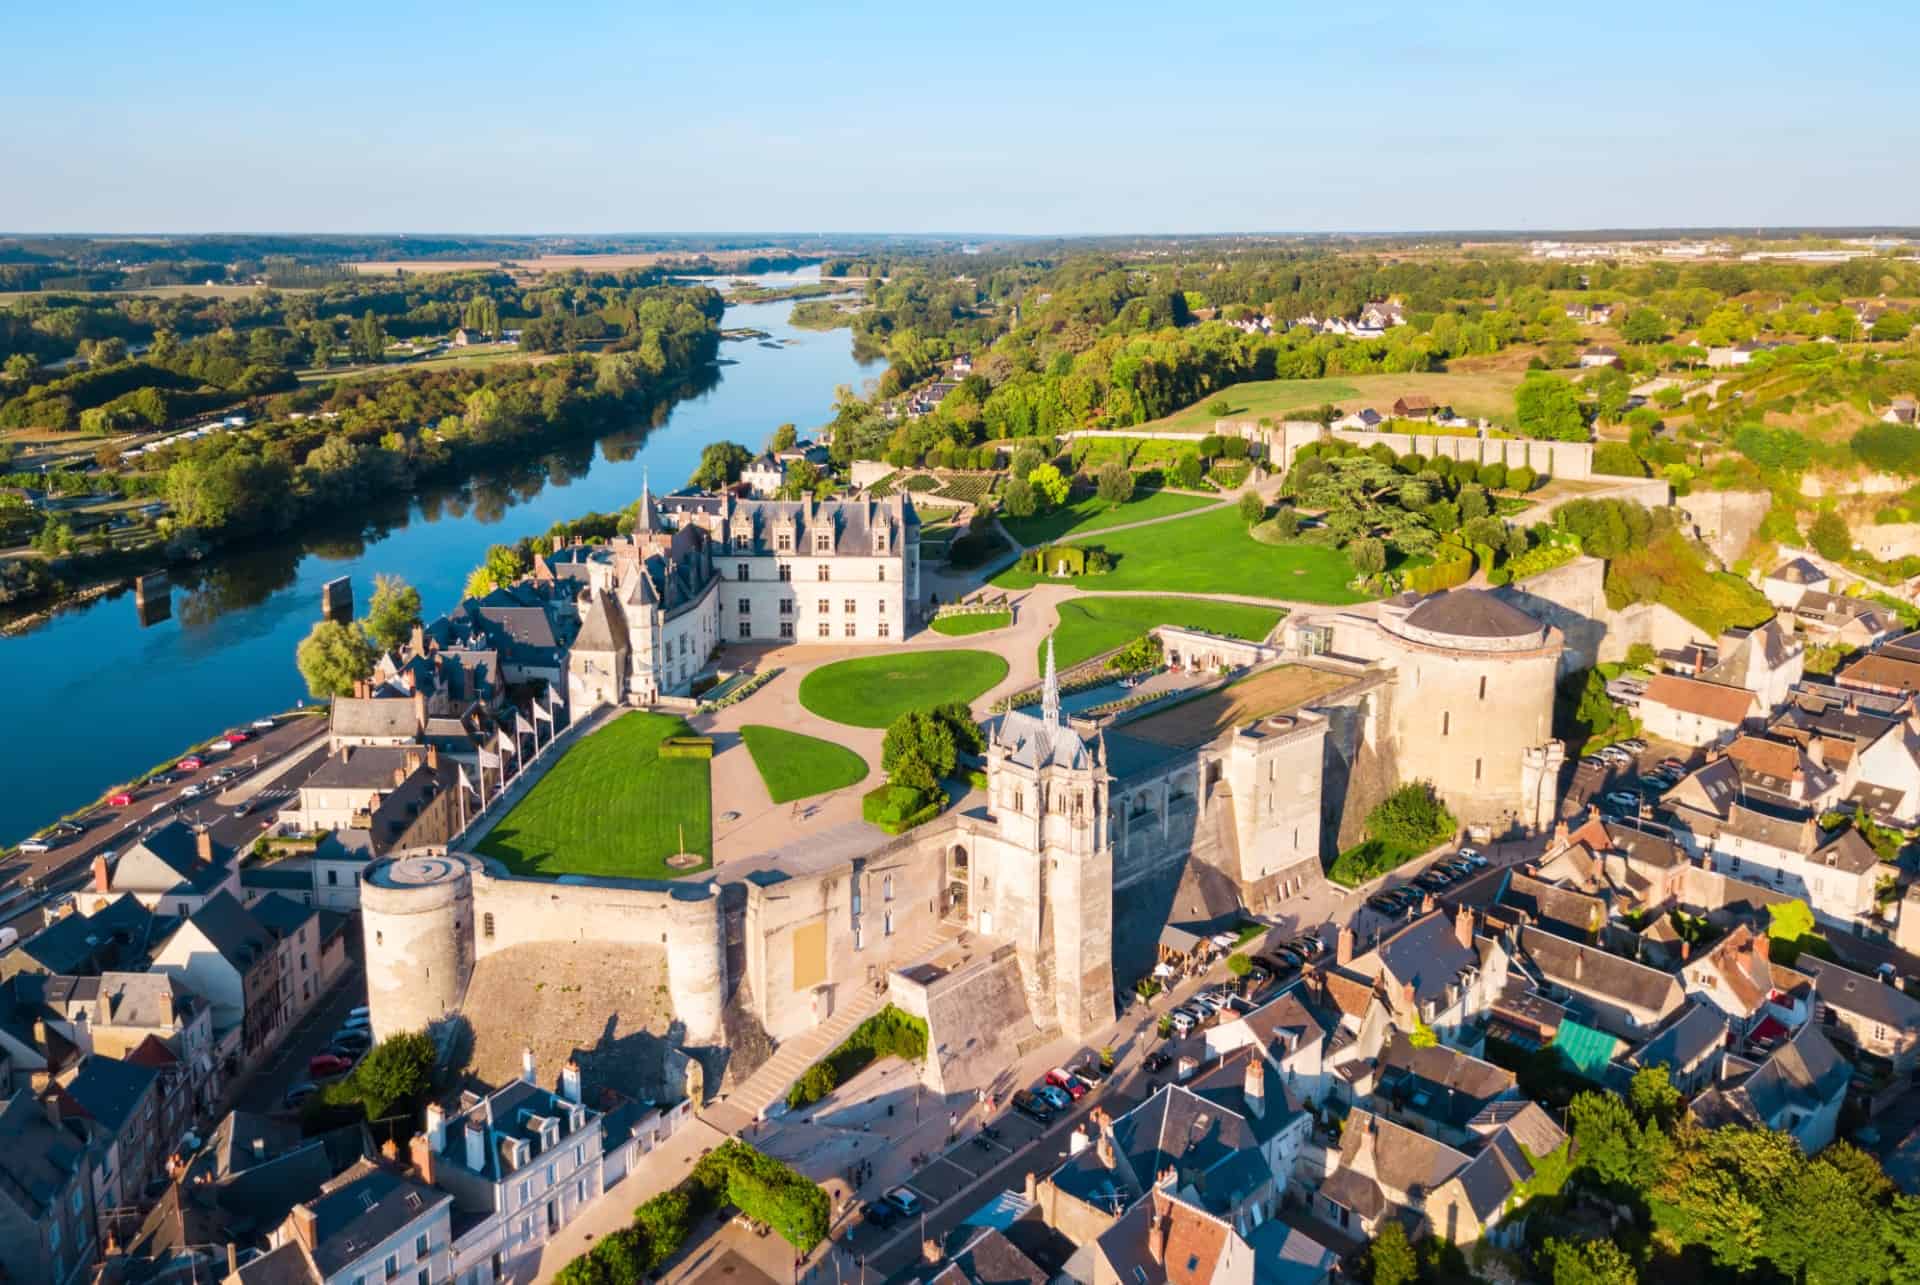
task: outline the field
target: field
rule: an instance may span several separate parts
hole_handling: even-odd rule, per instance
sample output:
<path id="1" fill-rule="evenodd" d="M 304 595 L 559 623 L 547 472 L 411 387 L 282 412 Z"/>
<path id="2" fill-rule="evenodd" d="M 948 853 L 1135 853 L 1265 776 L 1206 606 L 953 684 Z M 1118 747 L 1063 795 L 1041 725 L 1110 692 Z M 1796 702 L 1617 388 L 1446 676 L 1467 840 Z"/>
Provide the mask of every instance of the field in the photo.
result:
<path id="1" fill-rule="evenodd" d="M 1313 409 L 1329 402 L 1347 411 L 1369 406 L 1385 414 L 1398 397 L 1411 393 L 1425 394 L 1469 418 L 1485 417 L 1501 425 L 1514 422 L 1513 394 L 1525 372 L 1519 370 L 1477 370 L 1469 372 L 1424 372 L 1334 377 L 1321 379 L 1256 381 L 1232 386 L 1166 418 L 1140 426 L 1140 431 L 1209 431 L 1217 417 L 1205 408 L 1216 396 L 1229 403 L 1228 419 L 1285 418 L 1289 413 Z"/>
<path id="2" fill-rule="evenodd" d="M 991 611 L 939 617 L 932 621 L 930 626 L 934 631 L 946 636 L 956 637 L 967 636 L 1006 627 L 1011 624 L 1013 614 L 1009 611 Z"/>
<path id="3" fill-rule="evenodd" d="M 1367 601 L 1367 595 L 1347 587 L 1355 574 L 1347 554 L 1334 548 L 1298 543 L 1270 547 L 1252 539 L 1233 505 L 1223 505 L 1185 518 L 1120 532 L 1096 543 L 1115 558 L 1111 573 L 1062 579 L 1046 577 L 1015 567 L 1002 572 L 990 581 L 998 589 L 1023 589 L 1039 583 L 1071 583 L 1091 592 L 1143 590 L 1215 594 L 1223 592 L 1336 605 Z"/>
<path id="4" fill-rule="evenodd" d="M 688 734 L 686 723 L 672 716 L 631 711 L 570 747 L 560 759 L 478 844 L 480 854 L 500 860 L 516 874 L 550 876 L 570 873 L 635 878 L 672 878 L 708 868 L 711 863 L 710 762 L 697 758 L 660 758 L 660 743 L 668 737 Z M 681 850 L 701 854 L 701 864 L 683 870 L 668 866 L 665 859 Z"/>
<path id="5" fill-rule="evenodd" d="M 839 745 L 802 734 L 763 725 L 742 726 L 741 736 L 774 802 L 781 803 L 826 793 L 857 783 L 866 777 L 869 766 L 861 756 Z"/>
<path id="6" fill-rule="evenodd" d="M 1031 546 L 1050 543 L 1070 534 L 1079 534 L 1134 522 L 1177 515 L 1219 503 L 1214 499 L 1165 491 L 1141 490 L 1123 504 L 1115 506 L 1095 495 L 1088 495 L 1047 513 L 1025 518 L 1002 517 L 1002 524 L 1023 545 Z"/>
<path id="7" fill-rule="evenodd" d="M 1345 675 L 1290 664 L 1272 669 L 1120 727 L 1128 735 L 1186 749 L 1207 743 L 1225 731 L 1298 706 L 1346 685 L 1353 680 Z"/>
<path id="8" fill-rule="evenodd" d="M 938 650 L 858 658 L 833 663 L 807 674 L 799 688 L 801 705 L 821 717 L 851 726 L 883 728 L 907 711 L 955 701 L 971 702 L 1004 679 L 1009 668 L 1005 659 L 992 653 L 974 650 Z"/>
<path id="9" fill-rule="evenodd" d="M 1058 626 L 1052 635 L 1057 665 L 1063 669 L 1133 640 L 1156 626 L 1174 624 L 1254 641 L 1265 637 L 1285 614 L 1279 609 L 1190 598 L 1165 597 L 1086 596 L 1060 604 Z"/>

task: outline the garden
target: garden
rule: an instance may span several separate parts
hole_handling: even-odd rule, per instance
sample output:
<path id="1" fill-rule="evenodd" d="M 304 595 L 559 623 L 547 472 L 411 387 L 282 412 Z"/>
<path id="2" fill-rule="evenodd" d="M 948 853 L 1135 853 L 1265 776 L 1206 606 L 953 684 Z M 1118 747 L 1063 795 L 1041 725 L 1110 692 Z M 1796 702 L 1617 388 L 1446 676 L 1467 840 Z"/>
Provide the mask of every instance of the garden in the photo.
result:
<path id="1" fill-rule="evenodd" d="M 1093 492 L 1046 512 L 1023 518 L 1003 517 L 1002 522 L 1009 533 L 1022 544 L 1031 546 L 1049 543 L 1069 535 L 1094 531 L 1130 523 L 1172 516 L 1214 506 L 1218 501 L 1204 497 L 1159 490 L 1140 490 L 1124 501 L 1115 504 Z"/>
<path id="2" fill-rule="evenodd" d="M 951 702 L 970 703 L 1007 677 L 1008 664 L 1001 656 L 979 650 L 938 650 L 897 653 L 835 662 L 810 672 L 801 683 L 798 697 L 805 708 L 820 717 L 846 725 L 871 728 L 886 727 L 906 711 Z"/>
<path id="3" fill-rule="evenodd" d="M 1093 596 L 1080 597 L 1060 604 L 1058 625 L 1052 635 L 1057 664 L 1062 670 L 1123 645 L 1158 626 L 1175 625 L 1221 635 L 1257 641 L 1266 637 L 1286 613 L 1276 608 L 1181 597 Z M 1043 664 L 1045 643 L 1041 648 Z"/>
<path id="4" fill-rule="evenodd" d="M 746 725 L 741 728 L 742 739 L 774 803 L 782 803 L 827 793 L 861 782 L 869 772 L 865 759 L 850 749 L 815 737 L 764 725 Z"/>
<path id="5" fill-rule="evenodd" d="M 698 753 L 699 740 L 678 716 L 633 710 L 573 744 L 533 787 L 475 846 L 481 855 L 501 861 L 515 874 L 551 877 L 564 874 L 667 879 L 706 869 L 711 863 L 710 753 Z M 666 859 L 684 850 L 704 859 L 686 869 L 669 866 Z"/>

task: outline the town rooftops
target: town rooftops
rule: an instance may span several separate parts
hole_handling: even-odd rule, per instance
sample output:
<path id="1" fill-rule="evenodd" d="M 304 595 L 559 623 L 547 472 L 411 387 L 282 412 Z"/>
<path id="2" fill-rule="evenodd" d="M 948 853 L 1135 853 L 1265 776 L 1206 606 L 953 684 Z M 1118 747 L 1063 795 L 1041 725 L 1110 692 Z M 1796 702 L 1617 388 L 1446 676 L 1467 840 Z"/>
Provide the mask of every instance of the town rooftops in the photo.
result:
<path id="1" fill-rule="evenodd" d="M 1595 947 L 1579 944 L 1529 926 L 1520 930 L 1521 955 L 1553 985 L 1578 994 L 1595 995 L 1645 1011 L 1663 1015 L 1678 1007 L 1684 998 L 1679 981 L 1672 975 L 1630 961 Z"/>
<path id="2" fill-rule="evenodd" d="M 446 1146 L 437 1163 L 466 1167 L 465 1130 L 479 1128 L 485 1141 L 479 1175 L 492 1183 L 504 1182 L 518 1167 L 504 1154 L 511 1149 L 524 1148 L 527 1163 L 532 1163 L 545 1150 L 539 1129 L 541 1121 L 551 1121 L 557 1128 L 557 1138 L 565 1140 L 600 1122 L 600 1113 L 522 1079 L 513 1081 L 446 1120 Z M 570 1123 L 577 1110 L 581 1122 L 577 1128 Z"/>
<path id="3" fill-rule="evenodd" d="M 1399 985 L 1413 987 L 1413 998 L 1420 1003 L 1441 997 L 1463 970 L 1480 965 L 1480 956 L 1473 946 L 1461 944 L 1454 915 L 1439 910 L 1411 922 L 1381 944 L 1370 955 Z M 1369 956 L 1360 956 L 1352 965 L 1364 972 Z"/>
<path id="4" fill-rule="evenodd" d="M 29 1088 L 21 1087 L 0 1111 L 0 1199 L 5 1199 L 33 1221 L 44 1220 L 72 1182 L 84 1159 L 85 1147 L 68 1131 L 53 1124 Z"/>
<path id="5" fill-rule="evenodd" d="M 1137 1203 L 1098 1237 L 1098 1247 L 1115 1274 L 1113 1278 L 1128 1285 L 1212 1285 L 1217 1268 L 1238 1237 L 1228 1222 L 1160 1190 Z M 1164 1248 L 1157 1258 L 1150 1250 L 1150 1234 L 1156 1214 L 1160 1218 L 1165 1236 Z"/>
<path id="6" fill-rule="evenodd" d="M 20 949 L 51 973 L 76 974 L 95 971 L 115 963 L 127 963 L 145 947 L 153 922 L 153 914 L 129 891 L 90 915 L 77 908 L 21 943 Z"/>
<path id="7" fill-rule="evenodd" d="M 1635 1065 L 1645 1067 L 1664 1065 L 1675 1069 L 1689 1067 L 1715 1047 L 1724 1043 L 1728 1030 L 1725 1017 L 1712 1006 L 1689 1001 L 1657 1029 L 1653 1036 L 1630 1056 Z"/>
<path id="8" fill-rule="evenodd" d="M 1797 556 L 1778 566 L 1769 573 L 1768 578 L 1786 583 L 1806 585 L 1824 582 L 1829 579 L 1828 574 L 1804 557 Z"/>
<path id="9" fill-rule="evenodd" d="M 86 1059 L 74 1079 L 65 1086 L 64 1093 L 87 1116 L 115 1135 L 120 1134 L 158 1078 L 158 1072 L 151 1068 L 120 1059 L 95 1055 Z"/>
<path id="10" fill-rule="evenodd" d="M 125 891 L 137 890 L 157 894 L 179 894 L 203 892 L 219 886 L 227 877 L 231 851 L 177 820 L 168 822 L 125 850 L 110 868 L 113 888 Z M 211 859 L 202 860 L 201 852 L 203 841 Z"/>
<path id="11" fill-rule="evenodd" d="M 302 785 L 303 789 L 340 789 L 382 792 L 393 788 L 424 766 L 427 751 L 421 746 L 344 746 L 327 756 Z"/>
<path id="12" fill-rule="evenodd" d="M 1812 978 L 1819 1001 L 1836 1010 L 1856 1015 L 1892 1031 L 1920 1031 L 1920 1003 L 1896 986 L 1855 972 L 1840 965 L 1804 953 L 1795 963 L 1794 969 Z"/>
<path id="13" fill-rule="evenodd" d="M 1835 675 L 1834 682 L 1842 688 L 1857 688 L 1873 692 L 1899 694 L 1920 691 L 1920 662 L 1905 660 L 1882 654 L 1869 654 L 1851 663 Z"/>
<path id="14" fill-rule="evenodd" d="M 1756 697 L 1750 690 L 1671 674 L 1660 674 L 1650 680 L 1641 700 L 1728 725 L 1738 725 L 1755 711 Z"/>
<path id="15" fill-rule="evenodd" d="M 1517 1082 L 1512 1072 L 1443 1045 L 1416 1046 L 1408 1035 L 1396 1029 L 1382 1053 L 1378 1093 L 1416 1114 L 1464 1127 L 1491 1101 L 1517 1092 Z"/>
<path id="16" fill-rule="evenodd" d="M 1589 939 L 1605 921 L 1605 903 L 1598 898 L 1551 884 L 1516 871 L 1510 871 L 1496 899 L 1498 905 L 1521 911 L 1533 922 L 1549 930 L 1578 939 Z"/>
<path id="17" fill-rule="evenodd" d="M 325 1186 L 324 1194 L 306 1203 L 314 1218 L 313 1262 L 328 1279 L 413 1222 L 428 1216 L 453 1200 L 447 1193 L 411 1181 L 372 1161 L 363 1161 Z"/>
<path id="18" fill-rule="evenodd" d="M 1708 1127 L 1736 1124 L 1781 1128 L 1791 1107 L 1810 1114 L 1841 1097 L 1852 1077 L 1852 1069 L 1834 1049 L 1815 1022 L 1806 1022 L 1787 1040 L 1781 1043 L 1759 1068 L 1738 1083 L 1704 1092 L 1690 1106 L 1691 1113 Z"/>
<path id="19" fill-rule="evenodd" d="M 272 934 L 228 893 L 222 892 L 210 899 L 186 921 L 204 936 L 210 945 L 235 969 L 243 973 L 271 952 L 274 943 Z"/>
<path id="20" fill-rule="evenodd" d="M 1264 1063 L 1265 1053 L 1250 1045 L 1228 1053 L 1216 1063 L 1187 1082 L 1186 1087 L 1208 1101 L 1240 1117 L 1259 1141 L 1264 1142 L 1280 1133 L 1299 1113 L 1289 1106 L 1284 1091 L 1284 1076 Z M 1245 1093 L 1249 1062 L 1262 1057 L 1265 1077 L 1264 1095 L 1259 1111 L 1254 1110 Z"/>
<path id="21" fill-rule="evenodd" d="M 419 730 L 419 712 L 413 697 L 335 697 L 330 712 L 330 732 L 332 736 L 404 740 L 415 736 Z"/>

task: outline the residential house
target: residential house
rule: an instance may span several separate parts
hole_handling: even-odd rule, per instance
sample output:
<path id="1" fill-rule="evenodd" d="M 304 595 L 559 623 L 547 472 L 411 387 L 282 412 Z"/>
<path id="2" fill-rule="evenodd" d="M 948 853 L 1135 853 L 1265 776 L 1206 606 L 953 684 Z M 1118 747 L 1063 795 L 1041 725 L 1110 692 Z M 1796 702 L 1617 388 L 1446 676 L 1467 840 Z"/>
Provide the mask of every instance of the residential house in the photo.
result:
<path id="1" fill-rule="evenodd" d="M 1362 327 L 1379 331 L 1405 324 L 1405 313 L 1403 305 L 1397 301 L 1390 299 L 1366 303 L 1359 315 L 1358 324 Z"/>
<path id="2" fill-rule="evenodd" d="M 1805 1022 L 1810 1013 L 1811 985 L 1805 976 L 1771 962 L 1771 939 L 1766 935 L 1741 924 L 1702 954 L 1685 962 L 1681 971 L 1690 998 L 1720 1010 L 1736 1040 L 1778 1039 Z"/>
<path id="3" fill-rule="evenodd" d="M 1565 318 L 1584 324 L 1589 323 L 1589 313 L 1586 304 L 1574 302 L 1565 305 L 1563 311 Z"/>
<path id="4" fill-rule="evenodd" d="M 1279 1070 L 1283 1091 L 1294 1101 L 1324 1101 L 1328 1091 L 1323 1051 L 1328 1035 L 1321 1021 L 1305 1003 L 1305 988 L 1295 985 L 1253 1011 L 1228 1014 L 1202 1034 L 1209 1057 L 1220 1058 L 1242 1047 L 1259 1047 Z"/>
<path id="5" fill-rule="evenodd" d="M 1760 347 L 1750 342 L 1744 342 L 1739 344 L 1709 346 L 1706 363 L 1710 369 L 1725 369 L 1748 365 Z"/>
<path id="6" fill-rule="evenodd" d="M 1702 785 L 1731 772 L 1738 798 L 1788 816 L 1824 810 L 1841 798 L 1842 782 L 1838 774 L 1828 769 L 1824 762 L 1792 740 L 1780 740 L 1765 736 L 1742 735 L 1727 746 L 1723 756 L 1691 775 L 1705 778 Z"/>
<path id="7" fill-rule="evenodd" d="M 1516 1077 L 1510 1071 L 1443 1045 L 1416 1045 L 1408 1035 L 1395 1032 L 1381 1055 L 1369 1106 L 1377 1113 L 1457 1146 L 1465 1146 L 1475 1138 L 1471 1123 L 1494 1101 L 1519 1097 Z"/>
<path id="8" fill-rule="evenodd" d="M 249 911 L 224 892 L 186 920 L 155 953 L 153 969 L 172 975 L 211 1004 L 216 1047 L 230 1046 L 240 1056 L 249 1060 L 276 1042 L 286 1025 L 305 1009 L 291 988 L 302 971 L 284 953 L 301 949 L 298 941 L 286 938 L 287 926 L 313 914 L 311 908 L 295 907 L 273 894 Z M 259 915 L 264 906 L 275 927 L 269 927 Z"/>
<path id="9" fill-rule="evenodd" d="M 1692 746 L 1709 746 L 1727 743 L 1754 718 L 1762 713 L 1756 695 L 1745 688 L 1671 674 L 1659 674 L 1650 680 L 1640 701 L 1639 712 L 1646 734 Z"/>
<path id="10" fill-rule="evenodd" d="M 232 852 L 213 840 L 210 828 L 193 829 L 178 821 L 169 821 L 125 849 L 115 860 L 102 855 L 94 858 L 90 888 L 78 898 L 83 908 L 95 914 L 129 892 L 154 915 L 187 917 L 221 893 L 239 897 L 238 865 Z"/>
<path id="11" fill-rule="evenodd" d="M 310 1280 L 314 1285 L 366 1285 L 370 1282 L 403 1282 L 407 1285 L 441 1285 L 454 1279 L 452 1264 L 452 1196 L 412 1180 L 388 1166 L 365 1159 L 323 1186 L 318 1196 L 295 1205 L 274 1239 L 274 1251 L 237 1273 L 243 1283 Z"/>
<path id="12" fill-rule="evenodd" d="M 1835 687 L 1848 691 L 1905 698 L 1920 693 L 1920 659 L 1909 659 L 1900 650 L 1889 654 L 1884 647 L 1880 652 L 1864 655 L 1846 665 L 1833 676 Z"/>
<path id="13" fill-rule="evenodd" d="M 0 1068 L 8 1085 L 29 1084 L 40 1090 L 65 1077 L 87 1053 L 87 1048 L 44 1001 L 46 979 L 42 974 L 21 972 L 0 983 Z"/>
<path id="14" fill-rule="evenodd" d="M 1247 1240 L 1253 1252 L 1256 1285 L 1325 1285 L 1333 1279 L 1341 1258 L 1336 1252 L 1302 1230 L 1276 1218 L 1263 1224 Z"/>
<path id="15" fill-rule="evenodd" d="M 1617 350 L 1605 345 L 1598 345 L 1582 351 L 1579 357 L 1579 366 L 1584 369 L 1614 366 L 1621 362 Z"/>
<path id="16" fill-rule="evenodd" d="M 1393 419 L 1426 419 L 1435 413 L 1436 407 L 1432 399 L 1424 394 L 1407 394 L 1397 399 L 1391 408 Z"/>
<path id="17" fill-rule="evenodd" d="M 1814 986 L 1814 1018 L 1831 1041 L 1843 1049 L 1862 1070 L 1905 1079 L 1912 1077 L 1920 1047 L 1920 1002 L 1908 995 L 1890 978 L 1870 977 L 1807 953 L 1796 960 L 1795 969 L 1811 978 Z"/>
<path id="18" fill-rule="evenodd" d="M 1813 764 L 1837 777 L 1837 794 L 1845 803 L 1885 824 L 1908 826 L 1920 820 L 1920 732 L 1915 731 L 1905 698 L 1872 697 L 1850 691 L 1832 697 L 1803 689 L 1768 729 L 1771 736 L 1801 743 Z"/>
<path id="19" fill-rule="evenodd" d="M 1762 589 L 1767 599 L 1777 607 L 1790 611 L 1796 608 L 1804 596 L 1811 592 L 1826 593 L 1832 584 L 1829 574 L 1803 556 L 1796 556 L 1770 571 L 1762 582 Z"/>
<path id="20" fill-rule="evenodd" d="M 485 1096 L 464 1094 L 460 1110 L 449 1117 L 437 1103 L 428 1106 L 425 1134 L 414 1137 L 412 1160 L 427 1182 L 453 1196 L 453 1216 L 463 1227 L 454 1245 L 452 1274 L 470 1285 L 492 1285 L 520 1275 L 536 1255 L 603 1191 L 603 1115 L 582 1104 L 580 1069 L 570 1062 L 563 1071 L 559 1093 L 537 1085 L 532 1052 L 524 1054 L 522 1078 Z"/>
<path id="21" fill-rule="evenodd" d="M 1834 1140 L 1839 1116 L 1853 1073 L 1825 1036 L 1819 1023 L 1808 1022 L 1781 1044 L 1755 1069 L 1730 1057 L 1731 1077 L 1692 1100 L 1688 1112 L 1707 1128 L 1734 1125 L 1769 1128 L 1792 1134 L 1807 1154 L 1814 1154 Z"/>
<path id="22" fill-rule="evenodd" d="M 322 951 L 322 915 L 315 909 L 282 896 L 269 895 L 253 905 L 248 911 L 275 941 L 277 958 L 282 976 L 281 986 L 292 1017 L 305 1011 L 319 996 L 324 987 Z"/>
<path id="23" fill-rule="evenodd" d="M 1689 1001 L 1653 1032 L 1647 1041 L 1628 1055 L 1627 1064 L 1635 1070 L 1664 1065 L 1672 1083 L 1684 1095 L 1690 1098 L 1712 1083 L 1718 1075 L 1721 1055 L 1725 1050 L 1729 1034 L 1726 1016 L 1717 1005 Z"/>
<path id="24" fill-rule="evenodd" d="M 1262 1048 L 1250 1046 L 1229 1053 L 1185 1083 L 1184 1089 L 1241 1119 L 1250 1131 L 1276 1195 L 1283 1195 L 1295 1176 L 1301 1154 L 1307 1145 L 1313 1122 Z M 1218 1180 L 1211 1175 L 1202 1175 L 1200 1190 L 1191 1194 L 1219 1216 L 1229 1217 L 1244 1236 L 1277 1211 L 1277 1205 L 1257 1201 L 1247 1203 L 1219 1199 Z"/>
<path id="25" fill-rule="evenodd" d="M 951 372 L 956 379 L 963 379 L 974 371 L 974 362 L 970 353 L 963 352 L 955 355 L 951 362 Z"/>
<path id="26" fill-rule="evenodd" d="M 1451 913 L 1435 910 L 1412 921 L 1365 954 L 1341 965 L 1336 954 L 1336 968 L 1353 980 L 1371 983 L 1387 1005 L 1394 1027 L 1410 1034 L 1424 1025 L 1441 1039 L 1455 1043 L 1472 1039 L 1470 1028 L 1505 987 L 1508 955 L 1496 937 L 1475 936 L 1473 909 L 1463 906 Z"/>
<path id="27" fill-rule="evenodd" d="M 160 1075 L 153 1068 L 117 1058 L 95 1056 L 85 1059 L 73 1079 L 52 1093 L 63 1122 L 80 1122 L 92 1141 L 94 1202 L 104 1235 L 124 1213 L 142 1201 L 146 1184 L 160 1168 L 165 1147 L 158 1131 L 161 1115 Z"/>
<path id="28" fill-rule="evenodd" d="M 1588 310 L 1587 320 L 1590 324 L 1605 325 L 1611 323 L 1617 306 L 1611 303 L 1597 303 L 1590 306 Z"/>
<path id="29" fill-rule="evenodd" d="M 1093 1242 L 1091 1285 L 1253 1285 L 1255 1277 L 1254 1255 L 1248 1243 L 1224 1219 L 1163 1190 L 1155 1190 L 1136 1203 Z"/>
<path id="30" fill-rule="evenodd" d="M 1582 1021 L 1629 1042 L 1643 1040 L 1681 1007 L 1685 996 L 1676 977 L 1593 947 L 1578 943 L 1531 926 L 1520 928 L 1514 958 L 1520 972 L 1537 978 L 1549 998 L 1579 1015 Z"/>
<path id="31" fill-rule="evenodd" d="M 124 893 L 90 915 L 76 901 L 72 909 L 0 956 L 0 973 L 9 976 L 20 970 L 69 975 L 94 975 L 107 970 L 143 966 L 154 923 L 153 913 L 133 893 Z"/>
<path id="32" fill-rule="evenodd" d="M 421 812 L 452 780 L 452 771 L 442 769 L 436 747 L 411 744 L 400 746 L 342 746 L 329 754 L 299 786 L 296 804 L 280 811 L 280 824 L 300 833 L 335 831 L 366 832 L 374 854 L 379 856 L 399 841 Z"/>
<path id="33" fill-rule="evenodd" d="M 1803 594 L 1792 609 L 1796 622 L 1809 638 L 1819 643 L 1857 649 L 1867 647 L 1894 634 L 1900 627 L 1899 618 L 1888 607 L 1872 600 L 1819 590 L 1810 590 Z"/>
<path id="34" fill-rule="evenodd" d="M 1713 665 L 1699 676 L 1708 681 L 1746 689 L 1755 694 L 1761 711 L 1769 715 L 1786 703 L 1804 675 L 1804 644 L 1775 618 L 1757 627 L 1728 629 L 1719 636 Z"/>
<path id="35" fill-rule="evenodd" d="M 18 1088 L 0 1110 L 0 1274 L 10 1281 L 64 1285 L 81 1279 L 94 1263 L 98 1239 L 96 1208 L 87 1146 L 72 1132 L 56 1122 L 28 1088 Z"/>
<path id="36" fill-rule="evenodd" d="M 770 499 L 776 497 L 785 481 L 785 467 L 770 453 L 763 453 L 743 467 L 740 479 L 755 499 Z"/>
<path id="37" fill-rule="evenodd" d="M 1912 426 L 1920 419 L 1920 406 L 1914 398 L 1901 396 L 1892 399 L 1888 408 L 1881 416 L 1882 422 Z"/>

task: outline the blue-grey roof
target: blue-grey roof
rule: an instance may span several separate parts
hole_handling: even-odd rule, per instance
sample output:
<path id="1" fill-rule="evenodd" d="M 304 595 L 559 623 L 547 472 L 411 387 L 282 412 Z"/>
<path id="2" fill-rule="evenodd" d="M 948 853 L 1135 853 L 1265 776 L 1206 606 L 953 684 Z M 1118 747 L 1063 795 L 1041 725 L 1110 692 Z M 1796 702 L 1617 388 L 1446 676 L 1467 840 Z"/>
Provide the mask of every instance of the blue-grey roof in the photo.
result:
<path id="1" fill-rule="evenodd" d="M 264 928 L 278 938 L 291 937 L 317 913 L 313 907 L 296 902 L 274 891 L 249 908 L 248 912 Z"/>
<path id="2" fill-rule="evenodd" d="M 391 1170 L 364 1161 L 357 1171 L 351 1169 L 331 1191 L 308 1203 L 314 1214 L 315 1241 L 311 1251 L 315 1264 L 325 1277 L 331 1277 L 416 1220 L 422 1227 L 452 1201 L 448 1194 L 410 1181 Z"/>
<path id="3" fill-rule="evenodd" d="M 77 1076 L 65 1087 L 65 1092 L 90 1117 L 116 1135 L 122 1132 L 132 1114 L 149 1092 L 159 1075 L 156 1069 L 110 1057 L 94 1056 L 85 1060 Z"/>

